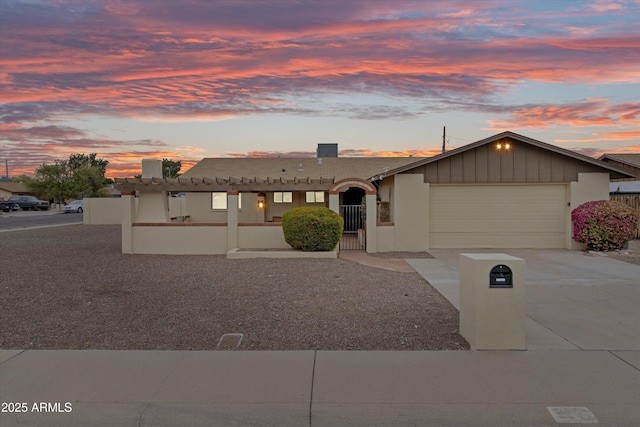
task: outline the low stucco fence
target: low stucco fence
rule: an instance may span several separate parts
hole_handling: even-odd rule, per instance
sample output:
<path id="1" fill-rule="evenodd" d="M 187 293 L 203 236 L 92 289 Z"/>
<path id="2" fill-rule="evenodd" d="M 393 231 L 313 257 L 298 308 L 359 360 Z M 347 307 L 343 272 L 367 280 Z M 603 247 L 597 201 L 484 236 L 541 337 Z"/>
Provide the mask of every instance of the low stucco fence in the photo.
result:
<path id="1" fill-rule="evenodd" d="M 222 255 L 235 248 L 250 249 L 292 249 L 284 240 L 281 224 L 239 224 L 236 230 L 237 234 L 237 242 L 230 233 L 234 232 L 233 228 L 228 228 L 227 224 L 195 223 L 184 222 L 186 223 L 133 223 L 131 229 L 131 243 L 132 253 L 149 254 Z"/>

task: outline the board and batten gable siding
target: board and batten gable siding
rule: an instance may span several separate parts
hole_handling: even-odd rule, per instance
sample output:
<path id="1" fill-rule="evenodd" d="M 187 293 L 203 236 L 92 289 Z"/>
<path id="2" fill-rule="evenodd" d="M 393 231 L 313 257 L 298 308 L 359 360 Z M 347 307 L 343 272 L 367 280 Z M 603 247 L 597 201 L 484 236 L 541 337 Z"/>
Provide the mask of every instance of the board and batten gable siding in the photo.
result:
<path id="1" fill-rule="evenodd" d="M 531 145 L 510 139 L 511 148 L 507 150 L 498 150 L 495 143 L 483 145 L 456 155 L 449 157 L 408 170 L 402 173 L 424 174 L 425 182 L 436 184 L 459 183 L 563 183 L 577 181 L 579 173 L 601 172 L 596 166 Z"/>

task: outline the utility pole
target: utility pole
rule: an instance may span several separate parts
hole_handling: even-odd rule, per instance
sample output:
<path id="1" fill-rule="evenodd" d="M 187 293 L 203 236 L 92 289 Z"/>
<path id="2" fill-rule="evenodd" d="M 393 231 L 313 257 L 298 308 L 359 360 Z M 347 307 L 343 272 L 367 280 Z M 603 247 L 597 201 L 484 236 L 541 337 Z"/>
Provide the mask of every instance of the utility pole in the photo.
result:
<path id="1" fill-rule="evenodd" d="M 5 159 L 5 163 L 6 177 L 8 181 L 9 178 L 9 174 L 8 163 L 8 159 Z"/>
<path id="2" fill-rule="evenodd" d="M 446 132 L 446 126 L 443 126 L 442 146 L 442 153 L 446 152 L 445 151 Z"/>

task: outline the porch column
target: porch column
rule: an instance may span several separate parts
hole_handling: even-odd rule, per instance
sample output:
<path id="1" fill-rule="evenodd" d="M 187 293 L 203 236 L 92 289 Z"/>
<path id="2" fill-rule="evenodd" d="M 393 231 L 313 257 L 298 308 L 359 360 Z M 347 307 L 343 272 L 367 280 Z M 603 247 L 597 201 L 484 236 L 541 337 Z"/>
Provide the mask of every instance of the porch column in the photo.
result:
<path id="1" fill-rule="evenodd" d="M 228 191 L 227 194 L 227 250 L 238 248 L 238 199 L 239 195 L 238 191 Z"/>
<path id="2" fill-rule="evenodd" d="M 133 229 L 132 224 L 135 217 L 135 192 L 123 192 L 121 195 L 121 207 L 122 223 L 121 227 L 122 239 L 122 253 L 130 254 L 133 253 Z"/>
<path id="3" fill-rule="evenodd" d="M 335 193 L 331 192 L 329 194 L 329 208 L 335 212 L 339 214 L 340 213 L 339 204 L 339 192 Z"/>
<path id="4" fill-rule="evenodd" d="M 377 253 L 377 205 L 376 194 L 375 192 L 371 193 L 367 191 L 365 196 L 366 200 L 366 253 Z"/>

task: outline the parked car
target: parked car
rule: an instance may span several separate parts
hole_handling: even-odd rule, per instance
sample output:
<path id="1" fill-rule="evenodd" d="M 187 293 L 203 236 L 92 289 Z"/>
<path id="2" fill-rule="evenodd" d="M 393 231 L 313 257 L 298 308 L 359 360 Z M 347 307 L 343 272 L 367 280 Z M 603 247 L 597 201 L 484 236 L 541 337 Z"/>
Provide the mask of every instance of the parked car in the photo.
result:
<path id="1" fill-rule="evenodd" d="M 82 213 L 83 211 L 83 200 L 76 200 L 66 204 L 63 208 L 63 212 L 65 213 L 69 213 L 73 212 L 78 213 Z"/>
<path id="2" fill-rule="evenodd" d="M 17 203 L 13 202 L 6 201 L 2 201 L 1 203 L 0 201 L 0 210 L 5 211 L 3 212 L 17 211 L 21 208 L 20 207 Z"/>
<path id="3" fill-rule="evenodd" d="M 37 197 L 31 196 L 11 196 L 8 200 L 9 202 L 13 202 L 18 204 L 22 210 L 28 210 L 35 210 L 34 211 L 39 209 L 44 210 L 48 210 L 50 206 L 49 202 L 37 199 Z"/>

